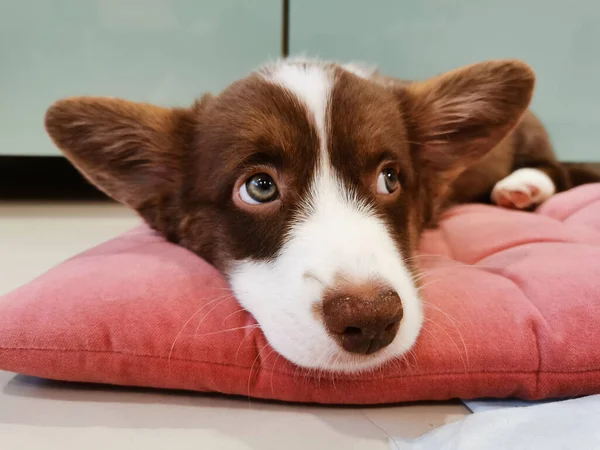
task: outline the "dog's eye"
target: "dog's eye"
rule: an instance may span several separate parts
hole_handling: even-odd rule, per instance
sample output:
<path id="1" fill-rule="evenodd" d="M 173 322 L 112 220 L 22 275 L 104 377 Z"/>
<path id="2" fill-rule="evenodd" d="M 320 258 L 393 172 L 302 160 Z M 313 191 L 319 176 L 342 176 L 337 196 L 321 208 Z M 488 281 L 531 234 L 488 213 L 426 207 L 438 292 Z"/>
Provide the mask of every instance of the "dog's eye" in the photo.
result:
<path id="1" fill-rule="evenodd" d="M 377 185 L 377 192 L 380 194 L 390 194 L 396 191 L 399 187 L 399 181 L 397 172 L 390 168 L 385 169 L 378 175 Z"/>
<path id="2" fill-rule="evenodd" d="M 240 197 L 246 204 L 259 204 L 271 202 L 277 198 L 278 194 L 278 189 L 272 177 L 264 173 L 260 173 L 254 175 L 248 179 L 245 183 L 241 185 L 239 192 Z"/>

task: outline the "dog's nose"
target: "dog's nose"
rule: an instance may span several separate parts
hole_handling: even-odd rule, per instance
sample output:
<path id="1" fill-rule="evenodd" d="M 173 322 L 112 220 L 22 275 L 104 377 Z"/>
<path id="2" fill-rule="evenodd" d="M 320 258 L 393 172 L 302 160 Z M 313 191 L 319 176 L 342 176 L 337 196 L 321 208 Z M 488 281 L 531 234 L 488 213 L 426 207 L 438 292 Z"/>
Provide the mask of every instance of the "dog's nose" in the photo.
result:
<path id="1" fill-rule="evenodd" d="M 326 294 L 323 300 L 323 314 L 325 325 L 329 332 L 340 344 L 343 348 L 349 352 L 361 354 L 371 354 L 389 345 L 397 334 L 403 314 L 403 309 L 401 299 L 395 291 L 388 288 L 369 292 L 362 295 L 354 293 L 348 294 L 338 291 Z"/>

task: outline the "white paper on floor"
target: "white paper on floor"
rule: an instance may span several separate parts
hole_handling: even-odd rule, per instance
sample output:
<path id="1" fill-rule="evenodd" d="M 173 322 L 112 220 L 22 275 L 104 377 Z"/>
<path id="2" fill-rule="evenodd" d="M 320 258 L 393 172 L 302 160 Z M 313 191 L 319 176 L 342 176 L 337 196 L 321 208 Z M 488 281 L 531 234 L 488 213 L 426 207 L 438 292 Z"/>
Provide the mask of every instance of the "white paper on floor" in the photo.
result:
<path id="1" fill-rule="evenodd" d="M 560 450 L 575 449 L 580 450 L 600 450 L 600 395 L 555 402 L 526 407 L 520 407 L 489 410 L 471 415 L 458 422 L 443 426 L 414 440 L 390 439 L 390 448 L 397 450 L 496 450 L 529 449 Z"/>

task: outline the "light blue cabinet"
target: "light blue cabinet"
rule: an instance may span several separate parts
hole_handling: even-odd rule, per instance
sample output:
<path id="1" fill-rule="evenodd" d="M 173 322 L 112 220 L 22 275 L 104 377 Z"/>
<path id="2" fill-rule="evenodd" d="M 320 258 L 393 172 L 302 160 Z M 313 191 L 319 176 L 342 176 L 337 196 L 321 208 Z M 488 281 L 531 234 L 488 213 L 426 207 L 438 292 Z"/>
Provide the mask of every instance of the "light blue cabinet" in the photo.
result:
<path id="1" fill-rule="evenodd" d="M 292 0 L 290 18 L 290 53 L 302 53 L 340 60 L 362 60 L 377 64 L 387 73 L 414 79 L 424 78 L 461 65 L 494 58 L 520 58 L 531 64 L 536 71 L 538 80 L 533 106 L 549 129 L 558 154 L 562 159 L 576 161 L 600 161 L 600 3 L 596 0 L 579 0 L 571 2 L 560 0 L 381 0 Z"/>
<path id="2" fill-rule="evenodd" d="M 46 107 L 56 99 L 71 95 L 109 95 L 164 104 L 184 105 L 203 92 L 219 90 L 267 60 L 280 56 L 281 28 L 281 0 L 0 0 L 0 155 L 43 155 L 58 154 L 43 131 L 42 120 Z M 550 130 L 557 151 L 563 159 L 577 161 L 600 161 L 600 49 L 600 3 L 594 0 L 563 1 L 553 0 L 348 0 L 290 0 L 290 52 L 341 60 L 361 60 L 379 65 L 387 73 L 408 78 L 424 78 L 461 65 L 492 58 L 521 58 L 531 64 L 539 76 L 533 107 Z"/>
<path id="3" fill-rule="evenodd" d="M 186 105 L 203 92 L 219 90 L 265 61 L 279 56 L 281 37 L 281 1 L 275 0 L 0 0 L 0 155 L 49 155 L 58 153 L 44 133 L 43 126 L 44 111 L 54 100 L 70 95 L 108 95 L 169 105 Z"/>

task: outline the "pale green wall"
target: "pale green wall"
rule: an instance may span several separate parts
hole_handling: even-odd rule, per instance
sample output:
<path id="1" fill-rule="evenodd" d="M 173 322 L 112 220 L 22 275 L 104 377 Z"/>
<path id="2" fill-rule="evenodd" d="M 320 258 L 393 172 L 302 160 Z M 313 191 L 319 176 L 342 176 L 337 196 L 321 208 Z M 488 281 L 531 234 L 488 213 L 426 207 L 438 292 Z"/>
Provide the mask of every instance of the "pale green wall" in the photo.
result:
<path id="1" fill-rule="evenodd" d="M 280 0 L 0 0 L 0 154 L 58 154 L 43 132 L 42 119 L 46 107 L 57 98 L 72 95 L 110 95 L 165 104 L 184 104 L 203 92 L 218 90 L 280 52 L 281 4 Z M 329 0 L 291 0 L 290 52 L 343 60 L 362 60 L 380 65 L 385 72 L 408 78 L 423 78 L 460 65 L 491 58 L 516 57 L 529 61 L 539 76 L 533 107 L 550 129 L 557 150 L 562 159 L 599 161 L 600 99 L 600 3 L 596 0 L 559 1 L 555 0 Z"/>
<path id="2" fill-rule="evenodd" d="M 385 72 L 408 78 L 424 78 L 461 65 L 492 58 L 520 58 L 530 63 L 537 72 L 538 82 L 533 107 L 549 128 L 558 153 L 563 159 L 600 161 L 600 0 L 385 0 L 292 0 L 290 52 L 343 60 L 358 59 L 378 64 Z"/>
<path id="3" fill-rule="evenodd" d="M 0 154 L 37 155 L 58 154 L 43 131 L 43 113 L 51 102 L 64 96 L 79 95 L 109 95 L 164 104 L 187 104 L 204 91 L 217 91 L 270 58 L 277 58 L 280 53 L 281 4 L 278 0 L 0 0 Z"/>

